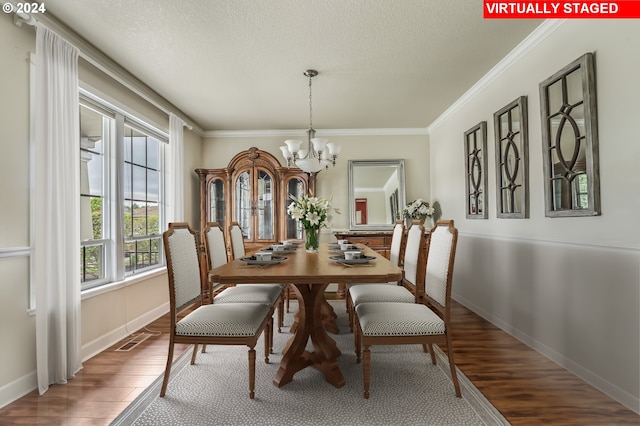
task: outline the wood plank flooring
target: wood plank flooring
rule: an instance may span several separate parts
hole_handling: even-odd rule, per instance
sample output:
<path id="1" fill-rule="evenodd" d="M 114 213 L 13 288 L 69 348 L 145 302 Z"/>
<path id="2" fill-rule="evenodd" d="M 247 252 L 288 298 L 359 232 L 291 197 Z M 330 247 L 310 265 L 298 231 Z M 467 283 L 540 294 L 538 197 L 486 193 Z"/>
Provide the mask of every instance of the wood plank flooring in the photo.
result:
<path id="1" fill-rule="evenodd" d="M 462 306 L 455 303 L 454 310 L 455 325 L 453 345 L 458 366 L 475 385 L 513 425 L 617 425 L 640 424 L 640 416 L 629 410 Z M 162 335 L 151 337 L 129 352 L 114 352 L 121 343 L 85 362 L 83 370 L 67 385 L 52 386 L 42 397 L 34 391 L 0 410 L 0 425 L 36 424 L 57 425 L 107 425 L 158 376 L 163 373 L 167 353 L 169 320 L 165 316 L 146 327 L 153 331 L 162 331 Z M 184 345 L 176 346 L 175 359 L 188 348 Z"/>

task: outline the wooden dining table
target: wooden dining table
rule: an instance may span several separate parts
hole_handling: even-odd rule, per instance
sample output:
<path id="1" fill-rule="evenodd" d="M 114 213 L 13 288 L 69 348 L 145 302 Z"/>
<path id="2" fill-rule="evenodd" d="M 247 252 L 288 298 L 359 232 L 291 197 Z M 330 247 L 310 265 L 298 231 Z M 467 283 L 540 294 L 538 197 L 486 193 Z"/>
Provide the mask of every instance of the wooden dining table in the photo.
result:
<path id="1" fill-rule="evenodd" d="M 295 252 L 281 255 L 287 258 L 280 263 L 261 266 L 248 264 L 238 259 L 211 270 L 209 274 L 210 282 L 222 284 L 244 284 L 277 283 L 292 284 L 298 299 L 298 322 L 293 335 L 284 348 L 281 363 L 273 382 L 278 388 L 292 381 L 295 374 L 306 367 L 314 367 L 325 375 L 326 381 L 339 388 L 345 384 L 345 379 L 338 366 L 337 360 L 341 353 L 335 342 L 328 334 L 323 322 L 323 313 L 327 308 L 334 312 L 325 297 L 325 290 L 329 284 L 366 283 L 382 283 L 401 280 L 403 271 L 384 257 L 363 245 L 358 247 L 367 256 L 376 256 L 369 263 L 348 265 L 329 259 L 338 253 L 332 252 L 330 244 L 321 244 L 318 253 L 306 253 L 304 246 L 299 247 Z M 310 338 L 315 351 L 311 352 L 305 348 Z"/>

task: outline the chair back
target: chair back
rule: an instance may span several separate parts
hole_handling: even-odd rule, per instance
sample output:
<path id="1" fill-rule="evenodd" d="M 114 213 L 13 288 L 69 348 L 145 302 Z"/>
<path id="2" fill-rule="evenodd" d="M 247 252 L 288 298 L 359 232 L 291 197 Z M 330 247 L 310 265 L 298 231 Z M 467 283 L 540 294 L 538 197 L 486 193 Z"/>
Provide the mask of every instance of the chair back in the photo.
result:
<path id="1" fill-rule="evenodd" d="M 405 236 L 405 232 L 404 223 L 399 221 L 394 225 L 393 231 L 390 249 L 389 256 L 389 260 L 395 265 L 400 265 L 401 250 Z"/>
<path id="2" fill-rule="evenodd" d="M 242 230 L 238 222 L 232 222 L 229 228 L 229 233 L 231 241 L 231 251 L 232 259 L 238 259 L 245 256 L 244 237 L 242 233 Z"/>
<path id="3" fill-rule="evenodd" d="M 454 220 L 442 220 L 437 222 L 430 234 L 427 250 L 427 258 L 425 276 L 425 296 L 427 303 L 444 315 L 450 304 L 452 281 L 452 275 L 457 243 L 458 231 L 454 226 Z"/>
<path id="4" fill-rule="evenodd" d="M 218 222 L 208 222 L 203 232 L 204 236 L 205 248 L 207 256 L 208 268 L 212 269 L 227 263 L 228 261 L 226 247 L 226 243 L 224 233 Z"/>
<path id="5" fill-rule="evenodd" d="M 404 273 L 403 284 L 413 288 L 417 287 L 422 281 L 424 277 L 421 272 L 423 272 L 419 266 L 424 261 L 424 226 L 418 221 L 414 221 L 409 229 L 407 233 L 406 244 L 403 263 Z"/>
<path id="6" fill-rule="evenodd" d="M 200 261 L 197 238 L 195 233 L 186 222 L 179 223 L 169 223 L 168 229 L 163 234 L 163 242 L 168 271 L 170 298 L 170 304 L 173 321 L 180 308 L 195 300 L 201 296 L 201 278 Z"/>

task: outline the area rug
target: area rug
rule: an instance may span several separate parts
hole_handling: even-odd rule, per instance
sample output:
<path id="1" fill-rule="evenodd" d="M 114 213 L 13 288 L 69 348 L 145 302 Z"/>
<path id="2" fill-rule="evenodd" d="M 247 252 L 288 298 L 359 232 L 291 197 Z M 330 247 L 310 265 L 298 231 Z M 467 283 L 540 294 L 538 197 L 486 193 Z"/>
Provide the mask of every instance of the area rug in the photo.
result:
<path id="1" fill-rule="evenodd" d="M 457 398 L 449 376 L 446 356 L 437 349 L 437 365 L 432 365 L 429 354 L 422 352 L 422 346 L 377 346 L 372 348 L 371 367 L 371 394 L 369 400 L 363 399 L 362 365 L 355 362 L 353 335 L 349 330 L 344 301 L 332 301 L 340 333 L 331 335 L 342 352 L 338 363 L 347 383 L 341 388 L 336 388 L 325 381 L 323 374 L 312 368 L 306 368 L 295 375 L 293 381 L 280 388 L 271 384 L 281 361 L 281 353 L 271 354 L 269 364 L 264 364 L 262 341 L 257 344 L 256 381 L 255 400 L 249 399 L 247 349 L 240 346 L 210 346 L 205 354 L 198 354 L 195 366 L 189 365 L 190 351 L 182 356 L 174 365 L 165 398 L 159 398 L 162 375 L 110 424 L 115 425 L 279 425 L 368 425 L 509 425 L 506 420 L 460 371 L 458 372 L 463 398 Z M 285 316 L 285 326 L 282 333 L 275 333 L 274 348 L 276 352 L 282 350 L 291 335 L 286 327 L 292 323 L 297 304 L 291 303 L 291 312 Z"/>

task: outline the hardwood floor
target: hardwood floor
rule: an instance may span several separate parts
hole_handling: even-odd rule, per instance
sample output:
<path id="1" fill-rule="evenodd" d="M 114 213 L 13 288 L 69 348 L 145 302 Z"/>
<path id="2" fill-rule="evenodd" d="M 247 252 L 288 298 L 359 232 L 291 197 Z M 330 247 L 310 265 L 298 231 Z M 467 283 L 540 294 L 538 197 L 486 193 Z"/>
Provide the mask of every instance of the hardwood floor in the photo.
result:
<path id="1" fill-rule="evenodd" d="M 513 425 L 613 425 L 640 424 L 640 416 L 634 413 L 457 303 L 454 307 L 455 328 L 453 345 L 458 367 Z M 0 425 L 33 424 L 60 425 L 107 425 L 158 376 L 163 373 L 167 354 L 168 336 L 164 332 L 159 336 L 152 336 L 130 352 L 114 352 L 120 343 L 84 363 L 84 368 L 70 384 L 53 386 L 41 397 L 34 391 L 0 410 Z M 166 331 L 170 325 L 167 315 L 146 327 L 153 331 Z M 185 345 L 176 346 L 176 358 L 187 349 Z"/>

